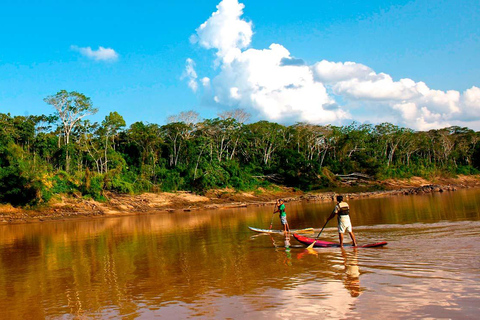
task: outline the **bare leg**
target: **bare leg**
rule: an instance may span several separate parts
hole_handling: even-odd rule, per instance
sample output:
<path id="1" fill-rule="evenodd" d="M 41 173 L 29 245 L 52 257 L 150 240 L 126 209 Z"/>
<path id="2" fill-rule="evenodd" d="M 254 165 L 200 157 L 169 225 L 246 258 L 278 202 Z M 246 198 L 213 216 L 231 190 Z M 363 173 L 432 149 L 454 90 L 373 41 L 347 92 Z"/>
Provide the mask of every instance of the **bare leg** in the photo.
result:
<path id="1" fill-rule="evenodd" d="M 353 232 L 354 231 L 350 232 L 349 231 L 350 238 L 351 236 L 353 246 L 357 246 L 356 240 Z"/>
<path id="2" fill-rule="evenodd" d="M 339 233 L 340 248 L 341 247 L 343 247 L 343 241 L 344 237 L 342 233 Z"/>

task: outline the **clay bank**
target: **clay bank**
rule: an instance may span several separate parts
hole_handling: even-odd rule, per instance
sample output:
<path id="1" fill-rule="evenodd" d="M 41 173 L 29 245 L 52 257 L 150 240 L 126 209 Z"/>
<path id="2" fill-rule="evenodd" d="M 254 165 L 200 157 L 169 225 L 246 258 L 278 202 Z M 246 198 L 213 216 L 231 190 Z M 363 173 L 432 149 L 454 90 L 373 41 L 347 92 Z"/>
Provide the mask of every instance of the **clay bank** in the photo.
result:
<path id="1" fill-rule="evenodd" d="M 174 193 L 145 193 L 138 195 L 129 195 L 110 193 L 105 194 L 108 200 L 104 202 L 89 200 L 73 196 L 63 196 L 44 206 L 30 209 L 20 208 L 15 208 L 9 205 L 0 205 L 0 224 L 37 222 L 78 218 L 95 218 L 102 217 L 159 213 L 163 212 L 203 210 L 255 206 L 272 206 L 277 198 L 283 198 L 286 202 L 299 201 L 334 201 L 335 195 L 341 193 L 348 199 L 393 196 L 404 196 L 438 192 L 455 191 L 459 189 L 480 187 L 480 176 L 460 176 L 455 178 L 439 178 L 432 180 L 427 180 L 417 177 L 406 180 L 388 180 L 380 182 L 371 182 L 369 187 L 376 186 L 383 190 L 369 191 L 362 191 L 362 188 L 350 188 L 346 185 L 342 188 L 329 191 L 315 192 L 304 192 L 291 188 L 276 188 L 272 190 L 260 189 L 250 192 L 238 192 L 232 189 L 211 190 L 203 195 L 183 191 Z"/>

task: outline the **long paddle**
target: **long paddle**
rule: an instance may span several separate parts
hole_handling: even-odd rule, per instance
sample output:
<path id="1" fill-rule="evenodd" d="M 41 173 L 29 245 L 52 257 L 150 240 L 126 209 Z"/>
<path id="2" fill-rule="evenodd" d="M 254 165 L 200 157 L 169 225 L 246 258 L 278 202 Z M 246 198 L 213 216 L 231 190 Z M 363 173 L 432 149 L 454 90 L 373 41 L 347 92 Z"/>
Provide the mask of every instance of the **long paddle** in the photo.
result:
<path id="1" fill-rule="evenodd" d="M 274 209 L 274 213 L 273 211 L 270 225 L 269 230 L 273 229 L 272 228 L 274 215 L 275 213 L 276 204 L 278 203 L 275 203 Z"/>
<path id="2" fill-rule="evenodd" d="M 329 220 L 326 221 L 326 222 L 319 233 L 314 240 L 315 241 L 311 243 L 307 248 L 308 249 L 310 249 L 314 247 L 316 241 L 324 229 L 327 224 Z"/>

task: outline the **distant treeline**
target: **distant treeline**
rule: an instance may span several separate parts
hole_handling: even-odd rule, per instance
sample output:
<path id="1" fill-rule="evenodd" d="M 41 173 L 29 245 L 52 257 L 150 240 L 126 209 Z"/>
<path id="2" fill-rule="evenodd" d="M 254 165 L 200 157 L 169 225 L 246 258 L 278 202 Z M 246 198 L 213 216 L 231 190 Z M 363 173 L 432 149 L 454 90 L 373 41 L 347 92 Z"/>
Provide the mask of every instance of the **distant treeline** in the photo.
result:
<path id="1" fill-rule="evenodd" d="M 67 193 L 102 200 L 105 191 L 124 193 L 187 190 L 201 192 L 214 188 L 230 187 L 239 190 L 250 190 L 273 183 L 308 190 L 330 187 L 335 184 L 335 174 L 364 173 L 378 179 L 479 173 L 480 161 L 479 144 L 480 134 L 467 128 L 455 127 L 419 132 L 386 123 L 375 125 L 354 123 L 348 126 L 314 125 L 302 123 L 286 126 L 266 121 L 247 123 L 249 115 L 240 109 L 219 114 L 218 118 L 201 120 L 196 112 L 190 111 L 169 118 L 166 125 L 137 122 L 127 128 L 123 116 L 113 111 L 100 123 L 85 119 L 96 112 L 89 98 L 82 94 L 63 90 L 44 100 L 54 108 L 53 115 L 25 116 L 13 116 L 0 113 L 0 202 L 15 205 L 33 205 L 47 202 L 55 194 Z"/>

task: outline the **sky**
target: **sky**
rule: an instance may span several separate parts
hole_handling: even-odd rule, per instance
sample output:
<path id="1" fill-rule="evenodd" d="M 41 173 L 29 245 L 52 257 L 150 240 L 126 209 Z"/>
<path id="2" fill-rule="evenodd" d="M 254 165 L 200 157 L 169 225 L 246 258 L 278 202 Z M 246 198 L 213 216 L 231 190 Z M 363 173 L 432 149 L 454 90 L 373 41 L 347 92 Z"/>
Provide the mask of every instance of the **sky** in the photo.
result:
<path id="1" fill-rule="evenodd" d="M 224 111 L 241 108 L 252 114 L 251 121 L 268 120 L 288 125 L 298 122 L 341 125 L 355 122 L 376 124 L 386 122 L 419 130 L 426 130 L 454 125 L 480 130 L 480 7 L 477 1 L 441 0 L 435 1 L 379 0 L 361 1 L 307 0 L 294 3 L 290 1 L 251 0 L 139 1 L 41 1 L 3 0 L 0 5 L 0 112 L 15 115 L 51 114 L 55 110 L 42 99 L 61 90 L 80 92 L 88 96 L 99 111 L 91 120 L 100 121 L 111 111 L 118 111 L 129 124 L 139 121 L 165 124 L 168 117 L 184 111 L 195 110 L 204 118 L 212 118 Z"/>

